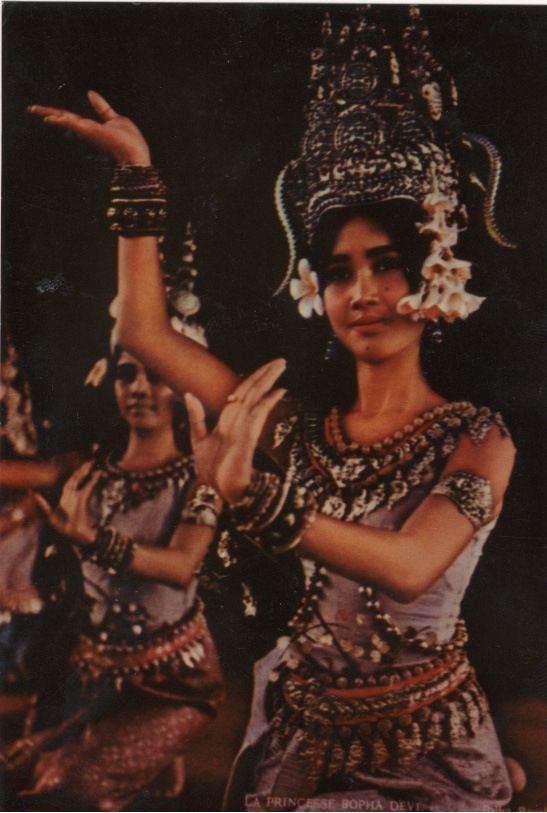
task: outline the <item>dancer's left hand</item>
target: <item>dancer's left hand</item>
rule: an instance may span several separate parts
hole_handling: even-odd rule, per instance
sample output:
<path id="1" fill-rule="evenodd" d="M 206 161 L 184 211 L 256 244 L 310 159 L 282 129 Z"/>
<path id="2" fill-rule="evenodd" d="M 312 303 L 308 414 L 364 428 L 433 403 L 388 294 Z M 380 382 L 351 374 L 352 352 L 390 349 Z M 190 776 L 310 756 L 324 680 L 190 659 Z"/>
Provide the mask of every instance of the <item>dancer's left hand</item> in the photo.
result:
<path id="1" fill-rule="evenodd" d="M 189 416 L 191 440 L 197 472 L 198 480 L 214 486 L 228 503 L 237 502 L 249 484 L 253 471 L 253 456 L 266 421 L 271 411 L 286 393 L 285 389 L 272 387 L 285 369 L 287 363 L 282 359 L 276 359 L 260 368 L 242 382 L 229 398 L 213 431 L 208 432 L 205 422 L 205 411 L 200 401 L 190 393 L 186 394 L 185 401 Z"/>

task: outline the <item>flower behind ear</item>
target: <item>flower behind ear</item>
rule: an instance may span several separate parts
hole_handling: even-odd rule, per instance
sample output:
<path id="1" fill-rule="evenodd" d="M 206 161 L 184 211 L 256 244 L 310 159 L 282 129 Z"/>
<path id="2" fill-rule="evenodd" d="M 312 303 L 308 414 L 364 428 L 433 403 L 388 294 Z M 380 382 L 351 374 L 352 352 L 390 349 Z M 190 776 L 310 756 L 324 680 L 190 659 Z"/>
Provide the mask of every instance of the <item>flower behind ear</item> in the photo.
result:
<path id="1" fill-rule="evenodd" d="M 96 362 L 88 374 L 83 385 L 88 385 L 96 387 L 100 386 L 107 372 L 108 366 L 108 359 L 104 357 Z"/>
<path id="2" fill-rule="evenodd" d="M 432 237 L 430 252 L 423 265 L 421 273 L 422 281 L 418 292 L 404 297 L 398 302 L 397 309 L 398 313 L 409 316 L 415 321 L 422 319 L 436 321 L 441 318 L 450 323 L 458 319 L 465 319 L 479 308 L 485 298 L 471 294 L 465 290 L 465 283 L 471 279 L 471 263 L 454 257 L 453 248 L 457 243 L 458 235 L 457 224 L 448 222 L 457 203 L 456 198 L 440 194 L 434 181 L 434 189 L 424 200 L 423 207 L 430 219 L 422 224 L 418 224 L 418 232 Z"/>
<path id="3" fill-rule="evenodd" d="M 324 311 L 323 304 L 319 291 L 319 282 L 316 272 L 312 270 L 308 260 L 306 259 L 301 259 L 298 265 L 298 271 L 299 279 L 293 278 L 290 283 L 290 293 L 294 300 L 300 300 L 298 306 L 298 311 L 303 318 L 310 318 L 314 311 L 319 315 L 323 315 Z"/>

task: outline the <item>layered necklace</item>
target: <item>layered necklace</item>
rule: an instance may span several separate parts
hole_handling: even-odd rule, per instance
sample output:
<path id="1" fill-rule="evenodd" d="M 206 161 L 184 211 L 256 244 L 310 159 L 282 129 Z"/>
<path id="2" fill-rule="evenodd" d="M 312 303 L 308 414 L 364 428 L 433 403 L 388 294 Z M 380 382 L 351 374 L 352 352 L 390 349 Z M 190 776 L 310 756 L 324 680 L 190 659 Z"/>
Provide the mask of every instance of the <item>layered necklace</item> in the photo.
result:
<path id="1" fill-rule="evenodd" d="M 330 496 L 338 492 L 348 503 L 358 496 L 363 500 L 363 489 L 370 496 L 373 490 L 380 488 L 369 508 L 375 509 L 388 500 L 391 506 L 407 493 L 409 487 L 419 485 L 435 461 L 446 459 L 455 450 L 460 433 L 466 432 L 474 444 L 479 444 L 495 422 L 505 435 L 507 431 L 500 416 L 486 407 L 478 408 L 465 400 L 445 404 L 423 413 L 402 428 L 380 441 L 369 444 L 360 444 L 349 440 L 342 429 L 339 410 L 334 406 L 325 418 L 316 412 L 307 413 L 301 426 L 300 442 L 293 445 L 293 461 L 300 477 L 309 482 L 320 501 L 322 494 Z M 349 510 L 344 514 L 332 514 L 347 519 L 355 520 Z"/>

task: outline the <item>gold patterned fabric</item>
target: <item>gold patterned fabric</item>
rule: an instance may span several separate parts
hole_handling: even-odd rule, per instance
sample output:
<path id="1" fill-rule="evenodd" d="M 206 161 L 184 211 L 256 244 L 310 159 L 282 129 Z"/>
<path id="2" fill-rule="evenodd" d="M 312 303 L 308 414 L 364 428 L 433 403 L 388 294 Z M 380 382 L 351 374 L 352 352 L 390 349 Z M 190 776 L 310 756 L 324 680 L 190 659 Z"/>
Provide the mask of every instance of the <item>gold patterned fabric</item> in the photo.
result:
<path id="1" fill-rule="evenodd" d="M 299 665 L 296 670 L 284 669 L 274 689 L 276 711 L 270 724 L 272 749 L 286 748 L 299 729 L 305 734 L 299 741 L 299 752 L 313 768 L 313 777 L 317 782 L 322 777 L 350 777 L 356 771 L 373 772 L 386 766 L 408 765 L 418 757 L 442 745 L 457 743 L 462 737 L 473 736 L 487 711 L 487 704 L 466 655 L 461 650 L 445 654 L 443 658 L 406 669 L 386 669 L 372 681 L 365 681 L 357 688 L 338 688 L 334 676 Z"/>

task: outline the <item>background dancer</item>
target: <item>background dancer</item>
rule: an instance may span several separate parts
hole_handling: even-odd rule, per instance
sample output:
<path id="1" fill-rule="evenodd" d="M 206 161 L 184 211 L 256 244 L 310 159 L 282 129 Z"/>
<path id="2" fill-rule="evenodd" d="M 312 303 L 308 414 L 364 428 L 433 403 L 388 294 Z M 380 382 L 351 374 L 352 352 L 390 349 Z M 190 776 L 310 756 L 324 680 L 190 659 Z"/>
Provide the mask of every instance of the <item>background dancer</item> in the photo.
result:
<path id="1" fill-rule="evenodd" d="M 120 810 L 144 793 L 160 796 L 179 796 L 184 784 L 183 754 L 194 734 L 213 716 L 224 691 L 219 664 L 197 594 L 197 573 L 216 528 L 221 501 L 212 488 L 200 488 L 194 481 L 193 459 L 180 448 L 184 410 L 172 391 L 136 359 L 117 346 L 107 365 L 106 382 L 113 385 L 118 411 L 127 432 L 117 435 L 113 451 L 100 449 L 94 458 L 75 472 L 65 486 L 59 507 L 54 513 L 40 496 L 36 497 L 58 534 L 74 546 L 80 557 L 84 585 L 83 628 L 72 659 L 76 671 L 65 693 L 66 719 L 16 742 L 6 752 L 8 772 L 35 761 L 31 786 L 24 795 L 89 806 L 102 810 Z M 91 379 L 104 374 L 103 363 L 94 366 Z M 193 324 L 191 333 L 203 337 L 198 324 Z M 176 291 L 189 293 L 186 280 Z M 191 330 L 184 316 L 181 328 Z"/>

